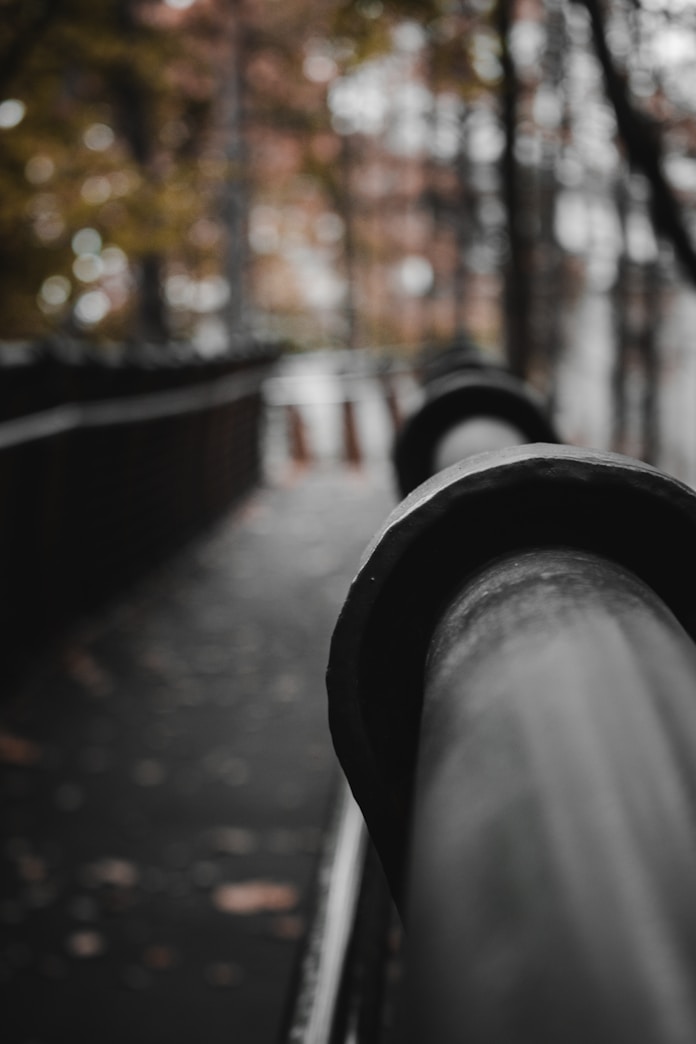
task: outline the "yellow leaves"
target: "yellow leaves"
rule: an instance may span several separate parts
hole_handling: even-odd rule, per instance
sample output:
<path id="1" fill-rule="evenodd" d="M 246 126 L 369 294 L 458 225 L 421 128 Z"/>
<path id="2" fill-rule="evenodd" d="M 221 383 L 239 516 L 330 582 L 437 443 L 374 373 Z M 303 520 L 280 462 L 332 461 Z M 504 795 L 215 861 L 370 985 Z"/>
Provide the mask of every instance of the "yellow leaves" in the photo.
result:
<path id="1" fill-rule="evenodd" d="M 352 53 L 351 60 L 346 64 L 359 63 L 371 57 L 387 53 L 391 45 L 390 27 L 388 21 L 381 17 L 372 18 L 366 16 L 364 12 L 354 0 L 349 0 L 340 5 L 335 15 L 332 28 L 335 35 L 349 43 Z"/>
<path id="2" fill-rule="evenodd" d="M 169 253 L 179 250 L 189 230 L 205 213 L 206 198 L 196 180 L 195 172 L 189 167 L 178 167 L 170 171 L 165 179 L 143 176 L 137 191 L 121 201 L 122 207 L 118 227 L 111 230 L 111 237 L 130 257 L 152 252 Z"/>

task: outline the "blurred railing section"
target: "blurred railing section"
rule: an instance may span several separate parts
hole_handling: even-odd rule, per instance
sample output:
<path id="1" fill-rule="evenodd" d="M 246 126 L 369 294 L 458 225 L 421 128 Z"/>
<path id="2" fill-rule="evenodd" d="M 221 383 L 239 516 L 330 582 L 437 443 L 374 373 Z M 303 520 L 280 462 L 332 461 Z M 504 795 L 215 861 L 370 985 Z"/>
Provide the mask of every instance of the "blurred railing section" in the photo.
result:
<path id="1" fill-rule="evenodd" d="M 285 356 L 265 388 L 269 422 L 267 457 L 271 470 L 281 470 L 289 463 L 301 467 L 342 462 L 353 467 L 386 460 L 404 413 L 409 411 L 414 398 L 420 397 L 411 366 L 392 357 L 358 349 L 322 351 Z"/>
<path id="2" fill-rule="evenodd" d="M 5 346 L 0 357 L 0 621 L 3 636 L 0 673 L 15 668 L 45 639 L 140 576 L 248 490 L 259 477 L 262 384 L 278 354 L 272 348 L 255 347 L 246 354 L 209 361 L 141 353 L 135 360 L 126 354 L 63 356 L 53 351 Z"/>
<path id="3" fill-rule="evenodd" d="M 474 456 L 423 483 L 394 510 L 365 553 L 334 632 L 328 674 L 330 720 L 334 744 L 407 927 L 405 1013 L 400 1042 L 562 1040 L 659 1044 L 694 1039 L 696 1027 L 693 955 L 696 944 L 696 833 L 693 814 L 696 719 L 692 697 L 696 680 L 696 606 L 690 579 L 694 563 L 696 496 L 687 486 L 630 457 L 539 443 Z"/>
<path id="4" fill-rule="evenodd" d="M 335 691 L 370 668 L 349 643 L 361 641 L 359 621 L 355 631 L 342 618 L 336 629 L 328 679 L 334 740 L 349 781 L 365 815 L 372 839 L 367 843 L 359 809 L 345 790 L 341 792 L 336 820 L 342 827 L 328 835 L 310 940 L 283 1042 L 384 1044 L 399 1028 L 393 1024 L 398 999 L 392 972 L 401 970 L 400 929 L 384 875 L 385 870 L 393 897 L 399 900 L 401 868 L 396 867 L 390 853 L 390 842 L 375 836 L 375 822 L 381 820 L 379 781 L 372 773 L 371 756 L 356 738 L 356 717 L 371 713 L 368 705 L 360 710 L 334 698 Z M 559 441 L 543 401 L 529 387 L 489 359 L 468 340 L 460 339 L 444 351 L 426 346 L 412 372 L 384 368 L 364 374 L 372 384 L 362 388 L 353 371 L 353 399 L 364 407 L 368 392 L 381 398 L 382 420 L 391 419 L 392 457 L 399 495 L 403 496 L 446 466 L 484 451 L 536 441 Z M 400 621 L 405 610 L 413 613 L 413 630 L 402 649 L 398 632 L 391 633 L 387 656 L 415 668 L 408 684 L 417 684 L 419 663 L 411 658 L 421 636 L 418 629 L 419 576 L 409 590 L 407 577 L 393 607 L 389 603 L 380 610 Z M 387 745 L 410 747 L 413 741 L 413 702 L 406 699 L 382 733 L 380 723 L 374 725 Z M 333 407 L 334 433 L 338 430 L 336 407 L 345 402 L 346 368 L 322 391 L 321 404 Z M 285 401 L 294 421 L 302 387 L 287 387 L 276 377 L 276 403 Z M 423 568 L 438 567 L 437 539 L 424 550 Z M 381 679 L 388 690 L 390 665 L 386 657 Z M 342 912 L 334 925 L 325 911 L 333 906 Z M 353 586 L 344 614 L 356 611 Z M 394 822 L 385 825 L 386 836 L 400 827 Z M 367 790 L 373 795 L 369 810 L 363 799 Z M 366 591 L 356 599 L 369 598 L 369 577 Z M 438 1039 L 424 1031 L 420 1039 Z M 379 572 L 371 579 L 380 583 Z"/>
<path id="5" fill-rule="evenodd" d="M 432 475 L 457 462 L 480 452 L 533 442 L 555 443 L 560 441 L 543 400 L 531 387 L 485 356 L 473 343 L 467 339 L 454 342 L 446 351 L 424 352 L 420 368 L 424 397 L 419 407 L 410 414 L 399 431 L 394 445 L 393 458 L 399 495 L 404 497 Z"/>

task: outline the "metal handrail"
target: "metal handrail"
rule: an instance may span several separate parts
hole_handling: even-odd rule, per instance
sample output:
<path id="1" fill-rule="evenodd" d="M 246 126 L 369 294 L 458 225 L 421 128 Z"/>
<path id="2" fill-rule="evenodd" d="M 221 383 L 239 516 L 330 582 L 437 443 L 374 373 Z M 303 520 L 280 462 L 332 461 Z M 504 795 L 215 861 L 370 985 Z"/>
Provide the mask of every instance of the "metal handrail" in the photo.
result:
<path id="1" fill-rule="evenodd" d="M 643 463 L 615 455 L 551 445 L 533 445 L 474 457 L 432 478 L 396 508 L 366 552 L 334 632 L 328 675 L 330 717 L 334 742 L 404 918 L 408 936 L 407 1040 L 493 1044 L 523 1041 L 677 1044 L 696 1039 L 696 830 L 693 813 L 696 787 L 696 599 L 692 579 L 696 561 L 696 493 Z"/>
<path id="2" fill-rule="evenodd" d="M 198 412 L 228 404 L 258 393 L 268 372 L 268 367 L 261 366 L 239 373 L 179 389 L 164 390 L 117 398 L 82 402 L 67 403 L 31 414 L 0 422 L 0 450 L 37 441 L 80 429 L 92 429 L 117 426 L 156 420 Z"/>
<path id="3" fill-rule="evenodd" d="M 696 764 L 696 645 L 664 604 L 635 574 L 596 554 L 565 548 L 541 548 L 500 558 L 465 583 L 441 617 L 429 647 L 420 724 L 409 864 L 408 926 L 411 1024 L 420 1025 L 413 1040 L 493 1042 L 582 1040 L 596 1044 L 675 1044 L 696 1039 L 696 826 L 693 802 Z"/>
<path id="4" fill-rule="evenodd" d="M 340 790 L 332 824 L 328 833 L 319 871 L 317 903 L 300 973 L 299 982 L 287 1031 L 282 1037 L 288 1044 L 327 1044 L 331 1036 L 357 909 L 360 882 L 363 874 L 367 836 L 362 816 L 347 787 L 344 783 Z"/>

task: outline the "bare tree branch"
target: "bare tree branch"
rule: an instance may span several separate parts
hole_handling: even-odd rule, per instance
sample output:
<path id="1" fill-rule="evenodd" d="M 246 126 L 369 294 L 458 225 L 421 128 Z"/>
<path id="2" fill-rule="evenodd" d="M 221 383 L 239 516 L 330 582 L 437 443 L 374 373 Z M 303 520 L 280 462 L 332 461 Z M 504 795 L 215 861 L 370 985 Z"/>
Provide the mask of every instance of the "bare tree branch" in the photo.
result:
<path id="1" fill-rule="evenodd" d="M 657 124 L 645 114 L 637 110 L 630 101 L 625 83 L 615 66 L 607 43 L 599 0 L 574 0 L 584 5 L 590 17 L 594 46 L 603 72 L 606 90 L 616 116 L 619 133 L 623 141 L 631 166 L 645 175 L 651 188 L 651 212 L 656 228 L 673 246 L 677 257 L 689 279 L 696 284 L 696 251 L 684 223 L 680 206 L 664 174 L 662 166 L 662 147 Z"/>
<path id="2" fill-rule="evenodd" d="M 509 254 L 505 272 L 504 292 L 505 296 L 505 335 L 507 360 L 512 373 L 522 377 L 526 376 L 531 350 L 532 338 L 530 322 L 531 274 L 523 227 L 525 216 L 516 154 L 519 87 L 515 66 L 509 45 L 512 0 L 498 0 L 496 19 L 501 51 L 501 64 L 503 71 L 501 87 L 501 107 L 505 138 L 505 145 L 501 161 L 502 186 L 507 226 Z"/>

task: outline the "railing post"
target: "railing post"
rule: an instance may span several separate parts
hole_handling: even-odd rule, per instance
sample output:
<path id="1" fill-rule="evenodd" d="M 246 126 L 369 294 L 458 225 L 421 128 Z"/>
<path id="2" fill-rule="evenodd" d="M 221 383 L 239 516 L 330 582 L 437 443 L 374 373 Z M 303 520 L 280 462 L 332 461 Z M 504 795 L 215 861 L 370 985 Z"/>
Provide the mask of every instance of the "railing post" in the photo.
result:
<path id="1" fill-rule="evenodd" d="M 681 484 L 630 458 L 549 445 L 516 448 L 463 462 L 422 486 L 395 510 L 365 555 L 334 633 L 328 677 L 330 717 L 336 747 L 407 925 L 411 1040 L 477 1044 L 562 1041 L 566 1044 L 679 1044 L 696 1039 L 696 822 L 696 595 L 692 580 L 696 563 L 696 494 Z"/>

